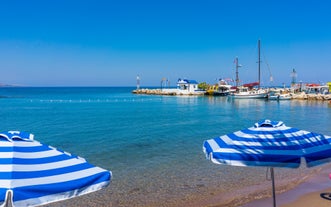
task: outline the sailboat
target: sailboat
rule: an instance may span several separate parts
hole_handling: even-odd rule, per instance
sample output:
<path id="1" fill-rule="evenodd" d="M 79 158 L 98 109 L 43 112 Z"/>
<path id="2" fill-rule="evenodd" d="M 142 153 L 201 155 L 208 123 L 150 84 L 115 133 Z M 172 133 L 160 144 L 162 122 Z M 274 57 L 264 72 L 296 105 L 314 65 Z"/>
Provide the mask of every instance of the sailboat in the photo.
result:
<path id="1" fill-rule="evenodd" d="M 260 88 L 260 44 L 260 40 L 258 40 L 258 82 L 251 83 L 242 85 L 243 86 L 238 86 L 239 81 L 238 74 L 238 69 L 240 66 L 238 63 L 238 59 L 237 57 L 235 61 L 236 63 L 236 84 L 237 90 L 236 92 L 231 94 L 231 97 L 241 99 L 250 99 L 267 98 L 268 92 L 269 91 Z M 258 86 L 258 89 L 254 89 L 255 86 Z"/>

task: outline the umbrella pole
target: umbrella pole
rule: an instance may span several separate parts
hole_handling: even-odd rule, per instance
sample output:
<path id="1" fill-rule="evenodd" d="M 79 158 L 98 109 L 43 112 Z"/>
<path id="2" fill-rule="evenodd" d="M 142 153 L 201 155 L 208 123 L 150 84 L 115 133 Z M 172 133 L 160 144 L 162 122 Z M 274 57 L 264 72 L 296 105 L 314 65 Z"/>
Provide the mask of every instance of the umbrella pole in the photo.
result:
<path id="1" fill-rule="evenodd" d="M 274 174 L 274 170 L 272 166 L 270 169 L 271 173 L 272 183 L 272 187 L 273 201 L 273 207 L 276 207 L 276 202 L 275 187 Z"/>
<path id="2" fill-rule="evenodd" d="M 13 191 L 11 190 L 7 190 L 6 192 L 6 196 L 4 202 L 2 206 L 5 207 L 13 207 Z"/>

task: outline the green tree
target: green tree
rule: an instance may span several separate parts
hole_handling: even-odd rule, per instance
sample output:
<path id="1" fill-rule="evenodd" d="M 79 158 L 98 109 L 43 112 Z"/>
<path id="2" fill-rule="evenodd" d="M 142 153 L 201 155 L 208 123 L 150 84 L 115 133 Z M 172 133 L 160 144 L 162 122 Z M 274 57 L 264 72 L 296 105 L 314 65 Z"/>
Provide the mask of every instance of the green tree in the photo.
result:
<path id="1" fill-rule="evenodd" d="M 205 83 L 207 82 L 201 82 L 203 83 L 199 83 L 198 86 L 199 89 L 207 90 L 209 88 L 209 84 Z"/>

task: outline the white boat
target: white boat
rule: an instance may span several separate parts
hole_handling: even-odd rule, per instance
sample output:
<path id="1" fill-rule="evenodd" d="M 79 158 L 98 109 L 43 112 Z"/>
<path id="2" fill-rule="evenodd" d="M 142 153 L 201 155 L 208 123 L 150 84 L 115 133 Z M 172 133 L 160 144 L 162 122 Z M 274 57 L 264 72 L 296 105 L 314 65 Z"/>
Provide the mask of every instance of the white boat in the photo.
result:
<path id="1" fill-rule="evenodd" d="M 258 90 L 253 89 L 251 90 L 247 87 L 241 86 L 243 87 L 238 87 L 238 89 L 236 93 L 232 93 L 231 96 L 232 97 L 238 99 L 258 99 L 267 98 L 268 92 L 267 90 L 261 89 L 256 89 Z"/>
<path id="2" fill-rule="evenodd" d="M 233 85 L 229 85 L 226 80 L 222 79 L 220 79 L 218 84 L 213 86 L 208 90 L 206 92 L 207 95 L 220 96 L 226 96 L 230 94 L 230 90 L 232 86 Z"/>
<path id="3" fill-rule="evenodd" d="M 270 100 L 274 100 L 278 101 L 285 100 L 291 100 L 292 98 L 292 96 L 290 94 L 286 93 L 287 94 L 275 93 L 269 93 L 267 97 L 269 101 Z"/>
<path id="4" fill-rule="evenodd" d="M 278 98 L 278 100 L 291 100 L 292 98 L 293 97 L 289 94 L 280 94 Z"/>
<path id="5" fill-rule="evenodd" d="M 260 40 L 258 40 L 258 80 L 259 78 L 258 82 L 257 82 L 246 84 L 240 87 L 237 87 L 237 91 L 236 92 L 231 94 L 231 97 L 235 98 L 246 99 L 250 99 L 267 98 L 268 92 L 267 90 L 263 89 L 260 88 L 260 44 Z M 238 73 L 238 67 L 239 69 L 240 65 L 238 65 L 238 59 L 237 57 L 235 61 L 236 63 L 236 84 L 237 86 L 239 82 Z M 253 89 L 254 86 L 258 86 L 258 89 Z"/>

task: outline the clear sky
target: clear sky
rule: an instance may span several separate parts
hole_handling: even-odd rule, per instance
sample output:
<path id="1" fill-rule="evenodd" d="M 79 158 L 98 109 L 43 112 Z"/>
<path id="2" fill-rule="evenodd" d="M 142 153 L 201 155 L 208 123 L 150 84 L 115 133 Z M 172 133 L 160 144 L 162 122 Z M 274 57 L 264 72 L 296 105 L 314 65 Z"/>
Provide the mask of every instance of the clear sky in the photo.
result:
<path id="1" fill-rule="evenodd" d="M 2 0 L 0 4 L 0 83 L 28 86 L 136 86 L 136 76 L 139 75 L 141 86 L 159 86 L 163 77 L 167 78 L 174 87 L 179 77 L 214 84 L 218 78 L 235 78 L 235 69 L 234 60 L 237 56 L 242 66 L 239 70 L 239 78 L 244 83 L 258 81 L 257 62 L 258 55 L 257 42 L 261 39 L 261 81 L 263 86 L 291 84 L 291 73 L 294 68 L 297 72 L 297 81 L 310 82 L 331 82 L 331 1 L 324 0 L 157 0 L 45 0 Z M 273 78 L 273 83 L 269 78 L 271 74 Z"/>

